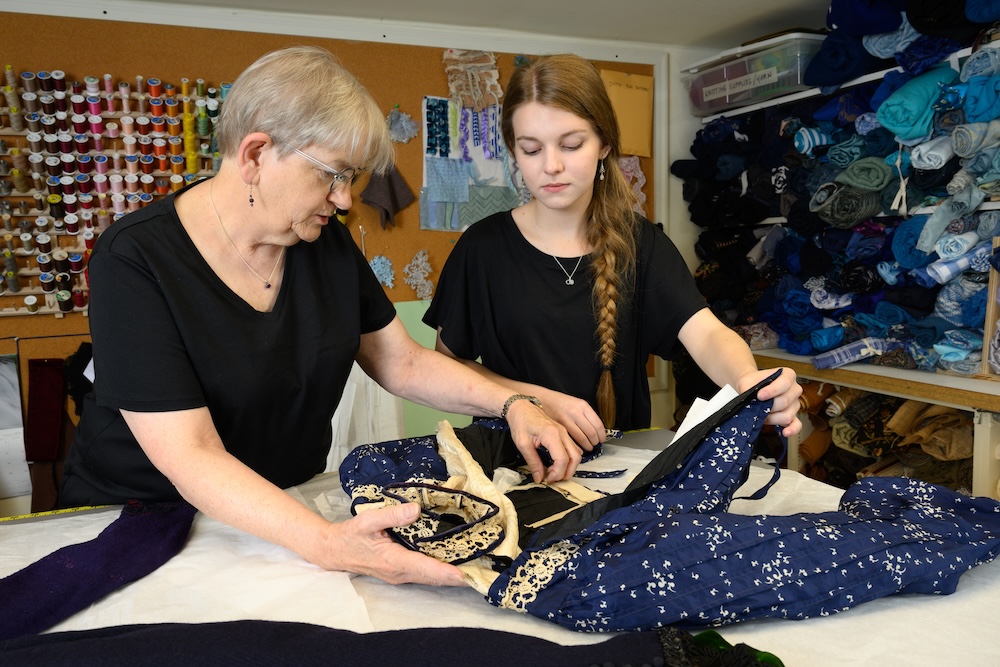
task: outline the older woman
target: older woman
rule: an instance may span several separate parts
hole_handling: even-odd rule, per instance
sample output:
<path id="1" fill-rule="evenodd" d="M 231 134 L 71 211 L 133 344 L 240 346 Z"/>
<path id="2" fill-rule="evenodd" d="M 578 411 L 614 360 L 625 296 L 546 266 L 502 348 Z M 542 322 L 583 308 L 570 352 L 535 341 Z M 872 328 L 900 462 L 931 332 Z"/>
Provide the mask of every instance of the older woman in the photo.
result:
<path id="1" fill-rule="evenodd" d="M 215 177 L 192 185 L 117 222 L 100 236 L 89 264 L 92 292 L 90 315 L 96 376 L 66 466 L 60 501 L 62 506 L 183 498 L 209 516 L 290 549 L 324 568 L 372 574 L 388 581 L 461 585 L 459 569 L 410 551 L 388 539 L 384 530 L 414 521 L 419 507 L 410 504 L 367 513 L 339 524 L 327 522 L 281 491 L 322 471 L 331 442 L 331 419 L 354 361 L 392 393 L 447 411 L 505 416 L 536 480 L 564 479 L 574 472 L 581 454 L 564 429 L 544 415 L 532 398 L 514 394 L 441 354 L 421 347 L 410 338 L 347 231 L 330 216 L 352 205 L 351 185 L 364 168 L 384 172 L 394 156 L 382 113 L 370 94 L 325 49 L 298 47 L 270 53 L 257 60 L 237 79 L 221 109 L 217 138 L 223 161 Z M 536 448 L 543 446 L 554 459 L 546 470 Z"/>

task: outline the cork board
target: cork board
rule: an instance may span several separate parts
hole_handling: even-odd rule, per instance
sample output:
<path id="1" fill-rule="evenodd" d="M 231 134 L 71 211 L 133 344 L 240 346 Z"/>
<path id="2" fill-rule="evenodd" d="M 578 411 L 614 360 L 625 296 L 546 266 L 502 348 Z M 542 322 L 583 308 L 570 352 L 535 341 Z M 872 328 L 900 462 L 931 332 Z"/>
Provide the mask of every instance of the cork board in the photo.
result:
<path id="1" fill-rule="evenodd" d="M 68 81 L 111 74 L 115 81 L 154 77 L 177 86 L 182 78 L 205 80 L 206 85 L 215 87 L 232 80 L 257 57 L 271 50 L 299 44 L 319 45 L 335 53 L 371 92 L 387 115 L 396 106 L 419 123 L 424 95 L 448 97 L 449 90 L 442 59 L 444 47 L 428 47 L 245 32 L 0 12 L 0 24 L 4 25 L 3 63 L 19 71 L 64 70 Z M 346 223 L 360 248 L 363 228 L 366 257 L 385 255 L 392 263 L 396 277 L 393 287 L 385 290 L 393 302 L 416 301 L 414 289 L 404 283 L 402 270 L 419 251 L 426 250 L 432 271 L 429 278 L 434 284 L 459 232 L 420 230 L 419 204 L 415 202 L 395 216 L 395 225 L 381 230 L 378 210 L 361 202 L 358 190 Z M 59 337 L 68 333 L 88 333 L 87 317 L 72 312 L 61 319 L 50 315 L 0 318 L 0 347 L 9 349 L 12 336 L 34 339 L 54 336 L 52 344 L 34 343 L 31 356 L 67 356 L 77 345 Z M 422 134 L 405 144 L 397 143 L 397 170 L 417 197 L 423 180 Z M 594 61 L 598 68 L 632 74 L 653 75 L 653 65 Z M 654 166 L 651 158 L 640 159 L 646 179 L 646 211 L 654 211 L 653 190 Z M 513 69 L 516 53 L 496 53 L 501 85 L 505 85 Z M 22 359 L 26 358 L 24 341 L 20 343 Z"/>

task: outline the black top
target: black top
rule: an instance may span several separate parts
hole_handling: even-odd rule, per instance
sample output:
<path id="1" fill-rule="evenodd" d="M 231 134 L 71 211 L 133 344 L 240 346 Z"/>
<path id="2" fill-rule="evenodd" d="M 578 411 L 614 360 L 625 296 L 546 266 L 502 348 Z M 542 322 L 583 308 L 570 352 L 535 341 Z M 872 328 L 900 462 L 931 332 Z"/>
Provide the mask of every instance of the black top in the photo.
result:
<path id="1" fill-rule="evenodd" d="M 304 482 L 324 469 L 332 437 L 331 422 L 359 347 L 361 334 L 381 329 L 392 321 L 396 312 L 345 228 L 334 221 L 313 243 L 301 242 L 287 249 L 284 277 L 272 312 L 259 313 L 226 286 L 203 259 L 182 226 L 170 196 L 115 223 L 98 238 L 89 265 L 92 296 L 89 309 L 95 367 L 95 390 L 88 395 L 73 447 L 67 457 L 61 506 L 122 502 L 128 499 L 173 500 L 179 496 L 169 481 L 150 464 L 118 411 L 158 412 L 207 407 L 228 451 L 266 478 L 283 488 Z"/>
<path id="2" fill-rule="evenodd" d="M 500 212 L 480 221 L 463 233 L 448 259 L 424 322 L 441 330 L 442 341 L 460 358 L 481 360 L 486 367 L 507 378 L 536 384 L 587 400 L 596 409 L 597 386 L 601 370 L 598 356 L 599 348 L 592 302 L 590 257 L 584 257 L 571 285 L 566 285 L 566 276 L 553 257 L 538 250 L 522 236 L 509 212 Z M 646 219 L 637 220 L 637 267 L 634 293 L 619 304 L 618 357 L 612 371 L 618 404 L 617 429 L 648 428 L 651 413 L 646 363 L 650 353 L 670 359 L 680 329 L 690 317 L 706 306 L 686 265 L 673 243 Z M 578 258 L 558 258 L 565 270 L 571 274 Z"/>

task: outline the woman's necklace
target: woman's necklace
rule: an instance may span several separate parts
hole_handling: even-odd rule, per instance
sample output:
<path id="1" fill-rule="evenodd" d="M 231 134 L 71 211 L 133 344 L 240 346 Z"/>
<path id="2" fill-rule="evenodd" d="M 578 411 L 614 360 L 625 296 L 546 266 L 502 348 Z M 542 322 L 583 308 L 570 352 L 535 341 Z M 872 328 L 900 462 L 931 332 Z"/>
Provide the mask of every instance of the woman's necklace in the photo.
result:
<path id="1" fill-rule="evenodd" d="M 282 246 L 277 260 L 269 275 L 266 279 L 259 275 L 241 254 L 225 228 L 221 217 L 217 209 L 214 199 L 214 179 L 210 186 L 210 200 L 218 221 L 223 232 L 229 243 L 239 258 L 250 272 L 259 280 L 263 283 L 265 289 L 270 289 L 272 285 L 271 281 L 278 267 L 281 262 L 286 248 Z"/>
<path id="2" fill-rule="evenodd" d="M 536 230 L 539 240 L 543 247 L 545 253 L 550 255 L 562 271 L 566 277 L 565 284 L 571 286 L 575 284 L 573 277 L 582 263 L 583 254 L 579 257 L 575 266 L 572 272 L 568 272 L 555 255 L 549 251 L 543 237 L 537 224 L 537 218 L 533 209 L 532 214 L 532 220 Z"/>

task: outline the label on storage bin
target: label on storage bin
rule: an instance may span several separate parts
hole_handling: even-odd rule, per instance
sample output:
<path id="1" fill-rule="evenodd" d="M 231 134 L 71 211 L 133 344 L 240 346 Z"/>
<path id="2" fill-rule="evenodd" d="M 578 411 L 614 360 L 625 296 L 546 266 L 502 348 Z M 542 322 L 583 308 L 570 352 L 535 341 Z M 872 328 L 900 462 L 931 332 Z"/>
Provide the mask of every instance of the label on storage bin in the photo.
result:
<path id="1" fill-rule="evenodd" d="M 702 92 L 704 102 L 731 96 L 762 86 L 777 83 L 778 79 L 778 74 L 776 66 L 767 69 L 753 72 L 744 76 L 716 84 L 705 86 Z"/>

